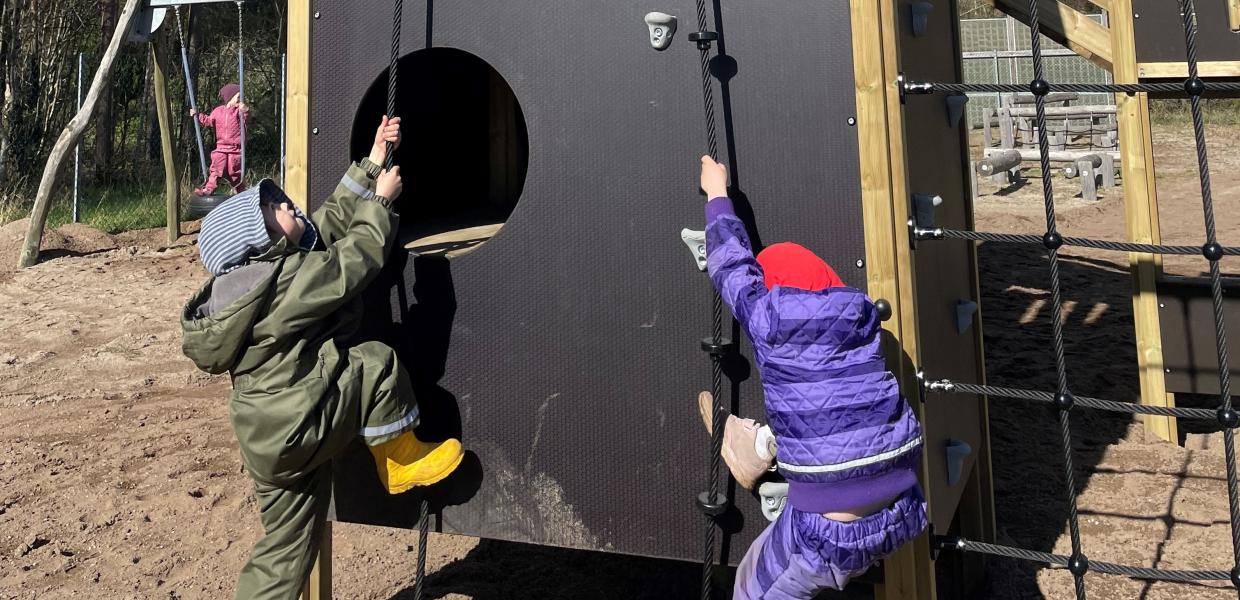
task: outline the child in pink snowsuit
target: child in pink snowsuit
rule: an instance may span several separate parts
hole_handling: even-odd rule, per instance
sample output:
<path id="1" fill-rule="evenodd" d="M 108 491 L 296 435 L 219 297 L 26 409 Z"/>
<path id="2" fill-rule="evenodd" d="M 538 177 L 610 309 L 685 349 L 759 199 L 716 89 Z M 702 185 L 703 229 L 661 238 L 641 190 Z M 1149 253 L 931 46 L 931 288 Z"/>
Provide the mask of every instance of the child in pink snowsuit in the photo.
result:
<path id="1" fill-rule="evenodd" d="M 210 168 L 205 182 L 201 187 L 194 190 L 194 194 L 200 196 L 211 195 L 216 189 L 219 177 L 226 178 L 237 194 L 246 188 L 242 180 L 240 146 L 243 133 L 241 119 L 249 120 L 249 107 L 240 101 L 240 88 L 238 84 L 230 83 L 221 88 L 219 95 L 224 104 L 216 107 L 207 115 L 191 109 L 190 115 L 198 119 L 201 124 L 215 129 L 216 145 L 211 154 Z"/>

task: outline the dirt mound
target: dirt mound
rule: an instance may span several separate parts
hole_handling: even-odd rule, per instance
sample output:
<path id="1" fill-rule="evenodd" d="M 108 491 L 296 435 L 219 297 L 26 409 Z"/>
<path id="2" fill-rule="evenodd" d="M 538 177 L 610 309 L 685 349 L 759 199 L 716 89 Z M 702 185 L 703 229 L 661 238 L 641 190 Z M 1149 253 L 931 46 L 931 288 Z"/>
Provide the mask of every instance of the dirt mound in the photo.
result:
<path id="1" fill-rule="evenodd" d="M 40 248 L 40 254 L 43 259 L 52 258 L 68 254 L 79 255 L 111 250 L 118 248 L 117 239 L 106 233 L 83 224 L 66 224 L 58 228 L 45 230 Z M 6 271 L 15 269 L 23 247 L 30 219 L 24 218 L 0 227 L 0 271 Z"/>

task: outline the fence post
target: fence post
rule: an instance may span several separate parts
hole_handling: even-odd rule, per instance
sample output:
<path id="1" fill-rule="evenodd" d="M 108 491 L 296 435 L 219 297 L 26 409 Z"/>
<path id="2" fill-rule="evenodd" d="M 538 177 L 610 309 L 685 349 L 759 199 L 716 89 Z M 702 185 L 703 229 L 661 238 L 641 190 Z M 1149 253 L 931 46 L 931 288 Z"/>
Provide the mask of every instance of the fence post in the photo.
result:
<path id="1" fill-rule="evenodd" d="M 72 208 L 72 223 L 79 223 L 79 192 L 80 170 L 80 158 L 81 142 L 79 138 L 74 151 L 74 168 L 73 185 Z M 76 110 L 80 111 L 82 104 L 83 60 L 83 52 L 78 52 L 77 71 Z"/>

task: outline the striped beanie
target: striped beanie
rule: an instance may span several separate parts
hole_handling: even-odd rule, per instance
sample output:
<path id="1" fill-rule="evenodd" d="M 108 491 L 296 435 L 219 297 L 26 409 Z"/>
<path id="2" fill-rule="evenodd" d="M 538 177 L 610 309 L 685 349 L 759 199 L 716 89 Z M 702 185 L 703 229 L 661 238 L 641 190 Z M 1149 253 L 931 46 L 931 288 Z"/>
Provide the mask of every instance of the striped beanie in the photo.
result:
<path id="1" fill-rule="evenodd" d="M 203 265 L 213 275 L 219 275 L 245 263 L 252 253 L 260 253 L 270 248 L 274 242 L 267 230 L 259 205 L 262 185 L 252 187 L 230 198 L 215 208 L 203 219 L 198 240 L 199 251 Z"/>
<path id="2" fill-rule="evenodd" d="M 273 241 L 267 229 L 260 207 L 261 200 L 271 203 L 289 203 L 296 216 L 304 222 L 305 230 L 297 245 L 304 250 L 312 250 L 318 243 L 318 230 L 308 216 L 303 213 L 271 179 L 264 179 L 254 186 L 230 198 L 211 211 L 203 220 L 199 234 L 198 243 L 202 263 L 212 275 L 220 275 L 245 264 L 251 255 L 260 254 L 272 247 Z"/>

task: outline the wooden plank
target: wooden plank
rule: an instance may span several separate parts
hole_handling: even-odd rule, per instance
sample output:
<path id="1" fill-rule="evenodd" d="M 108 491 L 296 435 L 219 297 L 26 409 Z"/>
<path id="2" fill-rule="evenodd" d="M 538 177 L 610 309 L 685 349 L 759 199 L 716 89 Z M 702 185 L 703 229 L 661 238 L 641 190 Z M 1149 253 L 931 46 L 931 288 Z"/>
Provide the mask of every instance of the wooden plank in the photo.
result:
<path id="1" fill-rule="evenodd" d="M 177 167 L 171 132 L 171 111 L 168 94 L 167 76 L 169 65 L 167 54 L 160 36 L 156 36 L 150 44 L 153 61 L 153 85 L 161 145 L 161 154 L 164 168 L 167 240 L 172 245 L 180 236 L 180 193 Z"/>
<path id="2" fill-rule="evenodd" d="M 1044 107 L 1044 115 L 1048 117 L 1077 118 L 1085 118 L 1096 115 L 1108 115 L 1115 114 L 1116 110 L 1115 105 L 1076 105 L 1072 106 Z M 1015 107 L 1001 110 L 1014 117 L 1036 117 L 1036 107 Z"/>
<path id="3" fill-rule="evenodd" d="M 1188 74 L 1187 62 L 1160 62 L 1158 63 L 1141 63 L 1137 64 L 1139 77 L 1149 79 L 1172 78 L 1187 78 Z M 1204 78 L 1221 77 L 1240 77 L 1240 61 L 1199 61 L 1198 66 L 1199 76 Z"/>
<path id="4" fill-rule="evenodd" d="M 1229 29 L 1234 32 L 1240 33 L 1240 0 L 1227 0 L 1227 4 L 1229 24 Z"/>
<path id="5" fill-rule="evenodd" d="M 285 176 L 284 189 L 291 199 L 303 210 L 309 210 L 308 196 L 309 142 L 311 134 L 309 118 L 311 9 L 309 2 L 288 2 L 288 15 L 286 115 L 287 120 L 286 139 Z"/>
<path id="6" fill-rule="evenodd" d="M 1042 33 L 1104 69 L 1111 70 L 1112 56 L 1112 39 L 1107 27 L 1101 25 L 1082 13 L 1055 0 L 1038 0 L 1038 6 L 1040 29 Z M 988 4 L 1026 24 L 1030 22 L 1027 0 L 983 0 Z"/>
<path id="7" fill-rule="evenodd" d="M 893 317 L 882 324 L 890 339 L 883 347 L 904 389 L 915 389 L 915 377 L 911 365 L 917 358 L 916 328 L 910 250 L 904 240 L 908 211 L 904 181 L 903 129 L 891 123 L 900 123 L 899 93 L 895 85 L 898 59 L 895 55 L 898 12 L 895 0 L 851 0 L 850 6 L 864 226 L 866 239 L 867 291 L 872 297 L 886 299 L 892 305 Z M 884 561 L 884 581 L 875 587 L 875 597 L 887 600 L 933 600 L 936 596 L 933 565 L 930 559 L 928 534 L 924 534 Z M 922 475 L 927 475 L 923 456 Z"/>
<path id="8" fill-rule="evenodd" d="M 1124 193 L 1126 227 L 1129 242 L 1160 244 L 1157 202 L 1147 93 L 1130 95 L 1116 94 L 1119 141 Z M 1133 282 L 1133 309 L 1142 405 L 1167 406 L 1169 398 L 1165 387 L 1161 332 L 1155 283 L 1161 264 L 1156 255 L 1132 253 L 1130 259 Z M 1136 83 L 1139 78 L 1135 52 L 1132 0 L 1112 0 L 1110 16 L 1111 33 L 1116 59 L 1113 73 L 1115 83 Z M 1167 417 L 1145 416 L 1146 434 L 1165 441 L 1178 442 L 1176 420 Z"/>

